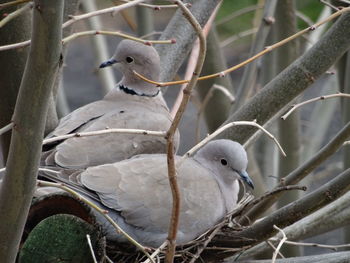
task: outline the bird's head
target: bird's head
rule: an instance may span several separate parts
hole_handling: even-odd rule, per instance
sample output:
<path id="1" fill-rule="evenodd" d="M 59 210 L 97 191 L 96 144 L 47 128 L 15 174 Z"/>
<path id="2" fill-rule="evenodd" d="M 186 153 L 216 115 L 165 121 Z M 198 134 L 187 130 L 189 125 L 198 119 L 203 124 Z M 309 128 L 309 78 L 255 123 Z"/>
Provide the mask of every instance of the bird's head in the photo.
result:
<path id="1" fill-rule="evenodd" d="M 246 171 L 248 162 L 247 155 L 245 150 L 242 145 L 236 142 L 230 140 L 222 139 L 220 140 L 215 140 L 210 142 L 197 152 L 194 158 L 198 160 L 203 165 L 210 169 L 219 177 L 225 182 L 229 183 L 237 179 L 241 180 L 253 189 L 255 188 L 253 182 Z"/>
<path id="2" fill-rule="evenodd" d="M 156 50 L 151 46 L 146 45 L 135 41 L 125 39 L 120 42 L 118 46 L 114 55 L 107 61 L 101 64 L 99 68 L 102 68 L 110 66 L 115 65 L 119 71 L 123 74 L 126 84 L 131 83 L 135 83 L 141 80 L 133 73 L 133 70 L 151 80 L 158 81 L 159 77 L 160 67 L 160 59 L 158 54 Z"/>

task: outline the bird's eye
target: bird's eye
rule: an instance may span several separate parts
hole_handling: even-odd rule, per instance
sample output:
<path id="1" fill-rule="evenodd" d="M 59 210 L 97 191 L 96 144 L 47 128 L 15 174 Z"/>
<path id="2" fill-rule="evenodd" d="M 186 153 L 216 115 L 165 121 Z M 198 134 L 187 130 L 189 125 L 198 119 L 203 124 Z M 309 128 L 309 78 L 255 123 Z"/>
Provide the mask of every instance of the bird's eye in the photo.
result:
<path id="1" fill-rule="evenodd" d="M 226 159 L 221 159 L 220 161 L 223 166 L 226 166 L 228 164 Z"/>
<path id="2" fill-rule="evenodd" d="M 132 57 L 128 56 L 126 58 L 126 62 L 128 63 L 132 63 L 134 60 Z"/>

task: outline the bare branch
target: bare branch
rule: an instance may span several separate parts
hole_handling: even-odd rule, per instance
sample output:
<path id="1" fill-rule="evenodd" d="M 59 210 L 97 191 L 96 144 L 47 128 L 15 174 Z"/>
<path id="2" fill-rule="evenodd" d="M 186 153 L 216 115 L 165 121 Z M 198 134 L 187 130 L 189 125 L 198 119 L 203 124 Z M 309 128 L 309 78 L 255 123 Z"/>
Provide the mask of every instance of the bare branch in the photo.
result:
<path id="1" fill-rule="evenodd" d="M 131 2 L 130 2 L 117 6 L 99 10 L 92 12 L 80 15 L 75 16 L 71 16 L 71 18 L 63 24 L 62 28 L 67 28 L 65 27 L 69 26 L 78 21 L 89 18 L 95 16 L 104 14 L 113 13 L 139 4 L 140 3 L 144 2 L 146 0 L 135 0 Z"/>
<path id="2" fill-rule="evenodd" d="M 165 242 L 153 252 L 150 257 L 153 259 L 167 246 L 167 242 Z M 147 260 L 142 263 L 150 263 L 150 259 L 147 259 Z"/>
<path id="3" fill-rule="evenodd" d="M 77 32 L 63 39 L 63 44 L 67 44 L 68 42 L 80 37 L 84 36 L 95 35 L 102 35 L 119 36 L 123 38 L 132 40 L 145 44 L 149 45 L 152 44 L 175 44 L 174 40 L 146 40 L 136 37 L 120 32 L 116 31 L 107 31 L 95 30 L 91 30 L 89 31 Z"/>
<path id="4" fill-rule="evenodd" d="M 8 7 L 12 6 L 17 5 L 31 1 L 32 0 L 14 0 L 16 1 L 12 1 L 5 3 L 0 4 L 0 10 L 1 10 Z"/>
<path id="5" fill-rule="evenodd" d="M 19 16 L 23 13 L 33 8 L 33 2 L 27 4 L 13 12 L 9 14 L 3 19 L 0 22 L 0 28 L 4 26 L 7 23 L 13 19 Z"/>
<path id="6" fill-rule="evenodd" d="M 348 123 L 330 142 L 318 151 L 315 155 L 300 166 L 283 179 L 276 187 L 293 184 L 297 183 L 310 173 L 323 162 L 335 153 L 339 148 L 343 146 L 344 141 L 350 136 L 350 123 Z M 265 200 L 256 206 L 250 211 L 246 215 L 252 222 L 257 218 L 269 208 L 273 203 L 277 201 L 280 195 L 275 195 Z"/>
<path id="7" fill-rule="evenodd" d="M 0 46 L 0 51 L 10 50 L 11 49 L 22 48 L 30 45 L 31 41 L 30 40 L 26 40 L 28 41 L 25 41 L 13 44 L 6 45 Z"/>
<path id="8" fill-rule="evenodd" d="M 88 245 L 91 253 L 92 259 L 93 257 L 93 262 L 96 263 L 97 263 L 96 257 L 93 249 L 91 239 L 89 234 L 86 235 Z"/>
<path id="9" fill-rule="evenodd" d="M 326 95 L 311 99 L 297 104 L 292 105 L 291 109 L 285 114 L 280 118 L 284 120 L 292 113 L 292 112 L 298 108 L 310 103 L 317 101 L 320 101 L 325 100 L 330 98 L 334 98 L 341 97 L 350 98 L 350 94 L 342 93 L 337 93 L 339 94 L 334 94 Z"/>
<path id="10" fill-rule="evenodd" d="M 1 135 L 9 131 L 14 127 L 14 123 L 12 122 L 2 128 L 0 130 L 0 135 Z"/>
<path id="11" fill-rule="evenodd" d="M 324 5 L 329 7 L 333 10 L 335 11 L 339 11 L 339 8 L 338 8 L 327 1 L 325 0 L 319 0 L 320 2 L 324 4 Z"/>
<path id="12" fill-rule="evenodd" d="M 350 9 L 350 7 L 346 7 L 334 13 L 325 19 L 317 23 L 312 26 L 306 28 L 289 37 L 282 40 L 272 45 L 267 47 L 262 51 L 253 56 L 246 60 L 236 65 L 221 72 L 216 73 L 200 77 L 198 80 L 205 80 L 213 78 L 220 77 L 236 70 L 246 65 L 268 53 L 277 48 L 299 37 L 308 32 L 316 29 L 322 25 L 336 18 L 342 14 L 348 12 Z M 159 82 L 148 79 L 140 74 L 134 70 L 134 74 L 141 79 L 149 83 L 162 87 L 187 83 L 191 80 L 184 80 L 165 82 Z"/>
<path id="13" fill-rule="evenodd" d="M 210 135 L 208 136 L 199 143 L 192 148 L 183 155 L 183 158 L 186 158 L 190 156 L 195 152 L 198 150 L 225 130 L 234 126 L 238 126 L 245 125 L 257 127 L 270 137 L 275 143 L 278 147 L 282 155 L 286 156 L 286 155 L 283 149 L 277 140 L 273 135 L 260 125 L 254 121 L 238 121 L 236 122 L 232 122 L 225 125 L 221 127 L 214 132 Z"/>
<path id="14" fill-rule="evenodd" d="M 105 130 L 101 130 L 88 132 L 79 132 L 55 137 L 46 139 L 43 140 L 43 145 L 51 143 L 57 141 L 68 139 L 74 137 L 81 137 L 94 136 L 107 134 L 112 133 L 132 134 L 149 135 L 163 137 L 167 136 L 165 131 L 153 131 L 137 129 L 114 129 L 106 128 Z"/>
<path id="15" fill-rule="evenodd" d="M 287 239 L 286 235 L 285 234 L 282 229 L 278 228 L 275 224 L 273 227 L 282 233 L 283 237 L 280 241 L 275 251 L 274 251 L 271 263 L 275 263 L 276 259 L 277 256 L 283 244 Z"/>
<path id="16" fill-rule="evenodd" d="M 39 0 L 35 0 L 34 4 L 32 28 L 32 43 L 21 83 L 13 117 L 14 128 L 12 132 L 10 149 L 6 165 L 7 169 L 0 191 L 0 211 L 8 211 L 5 213 L 0 213 L 0 220 L 2 223 L 0 227 L 0 257 L 3 262 L 14 262 L 17 254 L 19 245 L 27 216 L 29 211 L 34 190 L 41 149 L 41 144 L 44 131 L 50 93 L 61 61 L 61 36 L 62 32 L 61 28 L 63 17 L 63 0 L 51 1 Z"/>
<path id="17" fill-rule="evenodd" d="M 168 172 L 169 182 L 171 187 L 173 202 L 171 220 L 169 225 L 168 238 L 167 236 L 168 243 L 166 257 L 165 259 L 167 263 L 173 262 L 175 252 L 177 231 L 179 222 L 180 206 L 180 193 L 176 178 L 176 171 L 174 155 L 174 148 L 173 141 L 174 135 L 190 98 L 191 92 L 197 81 L 204 62 L 206 50 L 206 41 L 200 25 L 196 19 L 184 4 L 181 1 L 177 0 L 175 2 L 182 11 L 185 17 L 197 33 L 200 45 L 197 63 L 190 82 L 184 90 L 184 95 L 179 108 L 176 113 L 172 124 L 167 133 L 167 154 Z"/>
<path id="18" fill-rule="evenodd" d="M 252 28 L 238 33 L 229 37 L 221 42 L 220 45 L 221 48 L 225 48 L 225 47 L 242 38 L 248 36 L 255 34 L 258 32 L 258 28 Z"/>
<path id="19" fill-rule="evenodd" d="M 350 248 L 350 244 L 334 245 L 329 245 L 314 243 L 312 243 L 298 242 L 286 240 L 287 241 L 284 241 L 285 244 L 297 246 L 303 246 L 310 247 L 325 248 L 330 249 L 334 251 L 338 251 L 338 249 L 346 248 Z M 269 239 L 273 241 L 278 240 L 276 239 Z"/>
<path id="20" fill-rule="evenodd" d="M 139 3 L 138 6 L 140 6 L 152 9 L 157 11 L 163 9 L 167 9 L 178 8 L 178 5 L 155 5 L 143 3 Z M 120 1 L 128 3 L 132 2 L 133 1 L 127 0 L 120 0 Z M 187 3 L 184 3 L 186 6 L 187 7 L 189 8 L 191 5 Z"/>
<path id="21" fill-rule="evenodd" d="M 253 6 L 249 6 L 238 10 L 223 18 L 217 22 L 216 21 L 216 26 L 219 26 L 232 20 L 240 16 L 256 10 L 264 8 L 263 7 L 263 5 L 255 5 Z"/>

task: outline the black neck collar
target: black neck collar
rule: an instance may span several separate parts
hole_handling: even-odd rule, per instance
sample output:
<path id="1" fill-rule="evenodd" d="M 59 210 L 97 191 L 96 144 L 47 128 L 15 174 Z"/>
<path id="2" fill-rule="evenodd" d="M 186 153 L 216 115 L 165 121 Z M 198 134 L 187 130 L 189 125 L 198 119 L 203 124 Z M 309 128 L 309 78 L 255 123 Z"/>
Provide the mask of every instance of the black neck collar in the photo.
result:
<path id="1" fill-rule="evenodd" d="M 119 89 L 127 94 L 140 96 L 149 97 L 154 97 L 158 95 L 160 91 L 159 89 L 155 94 L 151 94 L 139 93 L 134 90 L 127 87 L 121 84 L 119 85 Z"/>

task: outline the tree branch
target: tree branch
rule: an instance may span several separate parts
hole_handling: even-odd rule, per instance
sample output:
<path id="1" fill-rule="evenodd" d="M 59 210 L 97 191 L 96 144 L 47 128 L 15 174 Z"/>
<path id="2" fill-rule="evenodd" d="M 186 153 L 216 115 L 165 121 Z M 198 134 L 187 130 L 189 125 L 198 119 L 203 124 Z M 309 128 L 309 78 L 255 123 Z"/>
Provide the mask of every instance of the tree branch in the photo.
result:
<path id="1" fill-rule="evenodd" d="M 226 122 L 245 120 L 252 120 L 256 119 L 259 124 L 263 125 L 273 117 L 291 101 L 309 86 L 344 54 L 350 48 L 350 12 L 346 11 L 338 20 L 319 42 L 314 45 L 311 49 L 281 73 L 269 83 L 258 93 L 229 118 Z M 231 139 L 243 143 L 255 133 L 256 129 L 252 127 L 233 127 L 225 131 L 220 137 Z"/>
<path id="2" fill-rule="evenodd" d="M 321 208 L 337 199 L 350 189 L 350 168 L 339 175 L 321 187 L 298 200 L 278 210 L 251 226 L 239 232 L 235 235 L 229 238 L 229 247 L 240 247 L 248 245 L 256 244 L 267 239 L 277 233 L 276 232 L 272 225 L 277 225 L 281 228 L 288 226 Z M 218 240 L 214 243 L 222 245 L 227 246 L 225 239 L 218 238 Z"/>
<path id="3" fill-rule="evenodd" d="M 286 185 L 296 184 L 327 159 L 336 152 L 339 148 L 343 146 L 344 141 L 350 137 L 350 123 L 348 123 L 331 141 L 317 152 L 314 156 L 281 180 L 281 182 L 275 188 Z M 279 199 L 280 195 L 275 195 L 265 200 L 255 207 L 248 212 L 245 216 L 249 218 L 250 221 L 253 221 L 257 218 L 269 208 L 273 203 Z M 241 220 L 242 224 L 245 220 Z"/>
<path id="4" fill-rule="evenodd" d="M 15 127 L 12 132 L 12 136 L 10 149 L 5 177 L 1 186 L 0 197 L 0 211 L 7 211 L 0 213 L 0 220 L 2 223 L 0 227 L 0 258 L 5 262 L 14 262 L 16 257 L 17 251 L 35 187 L 37 173 L 48 105 L 48 100 L 53 84 L 55 75 L 61 62 L 61 29 L 63 13 L 63 0 L 36 0 L 33 12 L 32 39 L 32 43 L 29 55 L 16 104 L 13 120 Z"/>
<path id="5" fill-rule="evenodd" d="M 172 212 L 167 238 L 168 242 L 166 257 L 165 259 L 167 263 L 173 262 L 175 252 L 177 231 L 179 222 L 180 210 L 180 191 L 177 183 L 175 162 L 174 155 L 174 142 L 173 144 L 174 135 L 190 98 L 192 90 L 196 84 L 204 63 L 206 51 L 206 40 L 201 27 L 197 20 L 182 2 L 178 0 L 174 2 L 179 5 L 179 7 L 182 11 L 184 16 L 188 21 L 198 35 L 199 43 L 199 52 L 197 61 L 191 80 L 187 86 L 183 91 L 183 98 L 170 127 L 167 133 L 167 153 L 168 175 L 173 199 Z"/>

